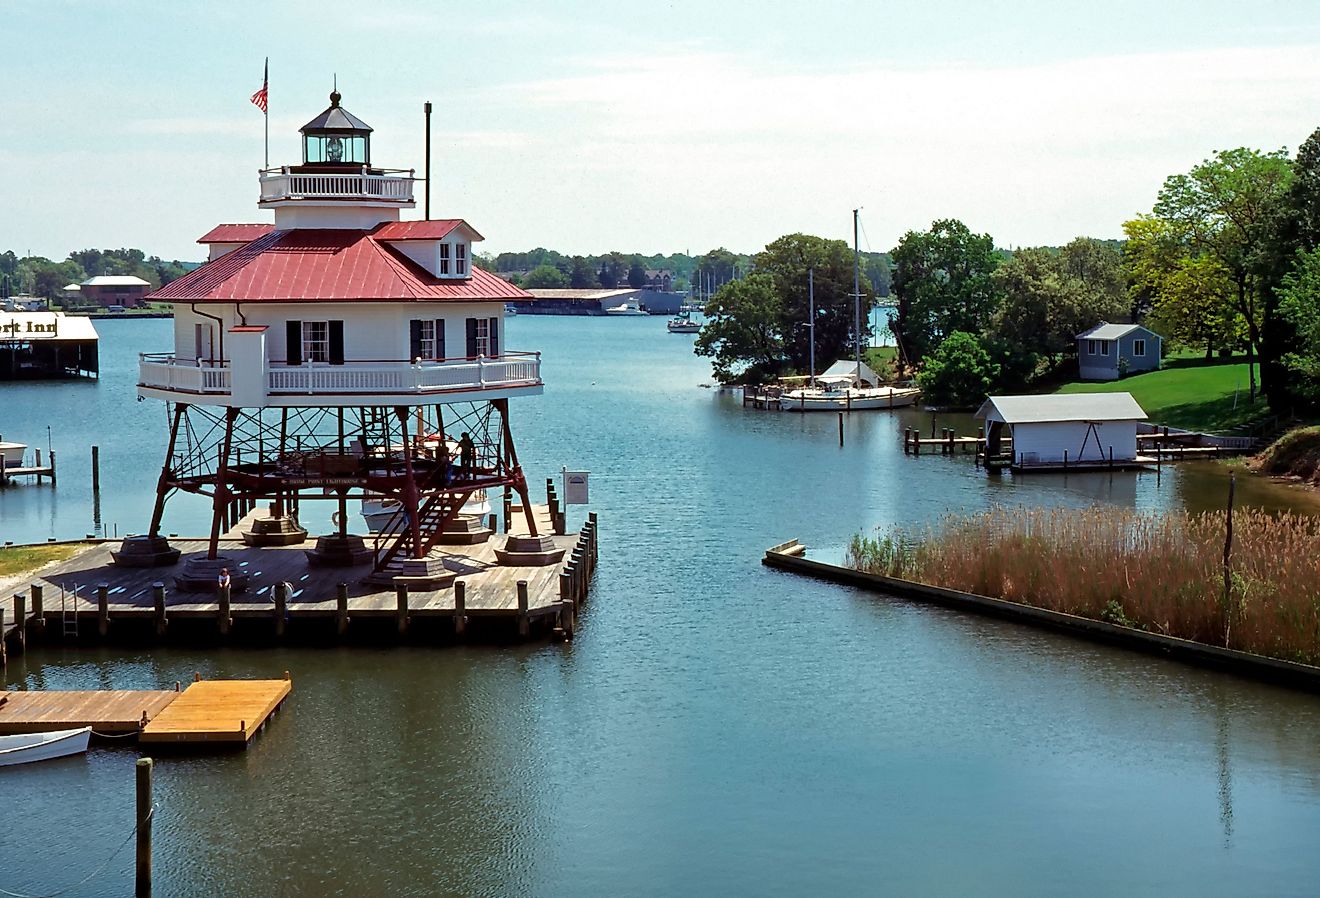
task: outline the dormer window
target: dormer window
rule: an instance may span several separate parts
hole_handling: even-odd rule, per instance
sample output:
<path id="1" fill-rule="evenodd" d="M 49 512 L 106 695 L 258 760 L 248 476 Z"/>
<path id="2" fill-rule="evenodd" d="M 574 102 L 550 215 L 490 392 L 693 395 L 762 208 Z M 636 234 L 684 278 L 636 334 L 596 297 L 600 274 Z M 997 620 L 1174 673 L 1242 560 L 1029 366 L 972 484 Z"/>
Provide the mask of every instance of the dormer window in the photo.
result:
<path id="1" fill-rule="evenodd" d="M 467 245 L 463 243 L 458 243 L 455 247 L 455 275 L 462 277 L 467 277 Z"/>
<path id="2" fill-rule="evenodd" d="M 449 244 L 441 242 L 438 247 L 439 251 L 439 257 L 437 274 L 440 276 L 449 276 L 451 268 L 451 248 Z"/>

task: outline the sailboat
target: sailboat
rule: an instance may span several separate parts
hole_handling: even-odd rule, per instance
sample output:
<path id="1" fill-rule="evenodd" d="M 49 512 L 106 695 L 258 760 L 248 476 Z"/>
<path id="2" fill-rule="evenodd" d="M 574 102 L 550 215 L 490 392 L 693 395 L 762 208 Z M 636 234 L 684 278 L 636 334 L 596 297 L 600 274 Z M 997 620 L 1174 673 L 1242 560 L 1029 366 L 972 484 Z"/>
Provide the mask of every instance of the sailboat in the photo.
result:
<path id="1" fill-rule="evenodd" d="M 814 271 L 809 271 L 810 342 L 810 377 L 806 387 L 785 392 L 780 398 L 780 409 L 791 411 L 839 411 L 893 409 L 914 405 L 920 398 L 920 388 L 880 385 L 878 374 L 861 360 L 860 278 L 858 237 L 859 225 L 858 218 L 859 210 L 854 210 L 854 302 L 855 358 L 852 362 L 839 360 L 818 378 L 815 373 L 815 350 Z"/>

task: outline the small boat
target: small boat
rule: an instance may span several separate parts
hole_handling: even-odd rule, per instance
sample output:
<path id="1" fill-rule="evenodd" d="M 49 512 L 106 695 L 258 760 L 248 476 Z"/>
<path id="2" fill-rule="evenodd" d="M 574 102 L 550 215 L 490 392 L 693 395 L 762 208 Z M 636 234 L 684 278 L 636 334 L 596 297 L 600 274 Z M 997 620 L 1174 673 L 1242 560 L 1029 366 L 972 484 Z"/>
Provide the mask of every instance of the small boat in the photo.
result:
<path id="1" fill-rule="evenodd" d="M 677 316 L 670 319 L 667 324 L 667 328 L 670 333 L 699 333 L 701 329 L 701 323 L 692 319 L 690 313 L 682 312 Z"/>
<path id="2" fill-rule="evenodd" d="M 0 767 L 52 759 L 86 752 L 92 729 L 89 725 L 81 728 L 16 735 L 0 736 Z"/>
<path id="3" fill-rule="evenodd" d="M 633 300 L 627 300 L 619 305 L 607 308 L 603 311 L 608 315 L 619 316 L 632 316 L 647 315 L 648 313 L 642 309 L 637 301 Z"/>
<path id="4" fill-rule="evenodd" d="M 397 499 L 386 497 L 364 498 L 361 503 L 361 513 L 370 532 L 380 532 L 399 511 L 400 503 Z M 478 490 L 473 492 L 459 511 L 459 517 L 483 518 L 493 510 L 485 490 Z"/>
<path id="5" fill-rule="evenodd" d="M 894 409 L 912 406 L 919 400 L 921 392 L 917 387 L 885 386 L 860 388 L 841 385 L 833 385 L 820 388 L 806 388 L 788 391 L 780 396 L 780 410 L 805 412 L 818 411 L 850 411 Z"/>
<path id="6" fill-rule="evenodd" d="M 11 442 L 0 442 L 0 456 L 3 456 L 6 467 L 18 467 L 22 465 L 24 454 L 27 448 L 26 444 Z"/>

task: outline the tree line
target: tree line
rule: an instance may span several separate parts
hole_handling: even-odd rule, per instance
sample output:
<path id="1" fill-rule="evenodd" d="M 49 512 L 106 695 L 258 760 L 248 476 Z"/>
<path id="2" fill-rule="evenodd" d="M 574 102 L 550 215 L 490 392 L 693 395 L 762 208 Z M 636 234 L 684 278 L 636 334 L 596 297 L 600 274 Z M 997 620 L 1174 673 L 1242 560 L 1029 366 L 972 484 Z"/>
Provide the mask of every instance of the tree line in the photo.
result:
<path id="1" fill-rule="evenodd" d="M 890 323 L 898 344 L 901 363 L 917 373 L 930 401 L 969 406 L 992 391 L 1017 389 L 1061 375 L 1061 365 L 1076 357 L 1076 335 L 1101 321 L 1133 320 L 1165 336 L 1165 344 L 1203 351 L 1206 357 L 1244 352 L 1248 365 L 1250 398 L 1262 392 L 1275 412 L 1314 412 L 1320 405 L 1320 133 L 1318 129 L 1305 140 L 1293 159 L 1285 152 L 1239 148 L 1220 151 L 1189 170 L 1164 179 L 1151 210 L 1124 223 L 1122 242 L 1079 238 L 1061 249 L 996 250 L 989 234 L 973 234 L 957 220 L 937 221 L 926 231 L 908 231 L 892 254 L 895 310 Z"/>
<path id="2" fill-rule="evenodd" d="M 72 252 L 63 260 L 57 262 L 41 256 L 18 256 L 12 249 L 0 253 L 0 297 L 22 294 L 48 299 L 59 298 L 65 285 L 78 283 L 98 275 L 121 275 L 136 276 L 150 283 L 154 289 L 164 285 L 197 267 L 198 263 L 164 260 L 156 256 L 147 256 L 137 248 L 104 249 L 86 249 Z"/>

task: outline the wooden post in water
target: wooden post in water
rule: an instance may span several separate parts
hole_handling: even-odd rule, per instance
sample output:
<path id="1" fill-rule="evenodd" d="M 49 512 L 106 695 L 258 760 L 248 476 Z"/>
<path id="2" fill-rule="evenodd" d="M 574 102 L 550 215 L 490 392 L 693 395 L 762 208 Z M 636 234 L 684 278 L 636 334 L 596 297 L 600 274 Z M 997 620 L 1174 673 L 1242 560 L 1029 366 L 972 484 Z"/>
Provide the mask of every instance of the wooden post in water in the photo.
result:
<path id="1" fill-rule="evenodd" d="M 396 601 L 397 627 L 399 635 L 404 635 L 407 633 L 409 621 L 408 614 L 408 587 L 403 584 L 396 584 Z"/>
<path id="2" fill-rule="evenodd" d="M 838 416 L 838 429 L 839 443 L 840 447 L 844 447 L 844 426 L 843 421 L 844 415 L 841 411 Z"/>
<path id="3" fill-rule="evenodd" d="M 152 794 L 153 762 L 152 758 L 141 758 L 136 763 L 136 860 L 135 893 L 136 898 L 149 898 L 152 891 L 152 823 L 153 809 Z"/>
<path id="4" fill-rule="evenodd" d="M 160 580 L 152 583 L 152 587 L 155 621 L 155 630 L 157 638 L 164 637 L 168 625 L 166 611 L 166 596 L 164 584 Z"/>
<path id="5" fill-rule="evenodd" d="M 217 621 L 219 634 L 223 637 L 227 637 L 230 632 L 232 622 L 231 611 L 231 588 L 229 584 L 217 586 L 217 598 L 218 604 Z"/>
<path id="6" fill-rule="evenodd" d="M 282 639 L 285 633 L 288 616 L 289 585 L 285 580 L 276 584 L 274 588 L 273 628 L 276 639 Z"/>
<path id="7" fill-rule="evenodd" d="M 100 485 L 99 460 L 99 446 L 93 445 L 91 448 L 91 460 L 92 488 L 94 492 L 99 491 Z"/>
<path id="8" fill-rule="evenodd" d="M 52 449 L 49 454 L 49 474 L 52 486 L 57 485 L 56 472 L 56 452 Z"/>
<path id="9" fill-rule="evenodd" d="M 530 623 L 528 613 L 529 606 L 528 585 L 527 580 L 518 580 L 517 585 L 518 623 L 518 633 L 520 637 L 526 638 L 530 632 Z"/>
<path id="10" fill-rule="evenodd" d="M 43 600 L 44 588 L 41 584 L 32 584 L 30 589 L 31 597 L 31 608 L 32 618 L 30 625 L 34 633 L 39 636 L 44 633 L 46 623 L 44 615 L 44 604 Z M 74 603 L 74 611 L 76 615 L 77 600 L 75 592 Z"/>
<path id="11" fill-rule="evenodd" d="M 1069 450 L 1064 448 L 1063 457 L 1063 466 L 1065 471 L 1067 471 L 1069 466 Z"/>
<path id="12" fill-rule="evenodd" d="M 953 455 L 955 451 L 956 442 L 956 431 L 952 428 L 947 428 L 948 451 L 947 454 Z"/>
<path id="13" fill-rule="evenodd" d="M 566 572 L 562 572 L 559 576 L 559 594 L 561 606 L 561 625 L 565 632 L 566 638 L 572 639 L 575 631 L 576 613 L 576 605 L 571 592 L 571 576 Z"/>
<path id="14" fill-rule="evenodd" d="M 1233 532 L 1233 517 L 1235 482 L 1235 473 L 1231 473 L 1227 500 L 1226 531 L 1223 558 L 1223 602 L 1225 621 L 1224 646 L 1228 648 L 1231 638 L 1231 626 L 1233 613 L 1231 601 L 1231 556 Z"/>
<path id="15" fill-rule="evenodd" d="M 460 637 L 465 634 L 467 620 L 466 613 L 466 585 L 464 581 L 460 580 L 454 582 L 454 616 L 453 620 L 455 635 Z"/>
<path id="16" fill-rule="evenodd" d="M 3 607 L 0 607 L 0 671 L 6 670 L 7 662 L 7 648 L 4 627 L 4 612 Z"/>
<path id="17" fill-rule="evenodd" d="M 98 636 L 103 639 L 107 637 L 109 625 L 109 615 L 108 598 L 109 584 L 104 582 L 97 585 L 97 622 Z"/>
<path id="18" fill-rule="evenodd" d="M 348 602 L 348 584 L 340 581 L 337 585 L 336 608 L 336 616 L 337 634 L 341 637 L 346 635 L 349 623 Z"/>
<path id="19" fill-rule="evenodd" d="M 16 650 L 20 655 L 25 651 L 26 641 L 26 597 L 16 593 L 13 598 L 15 621 L 14 638 Z"/>

